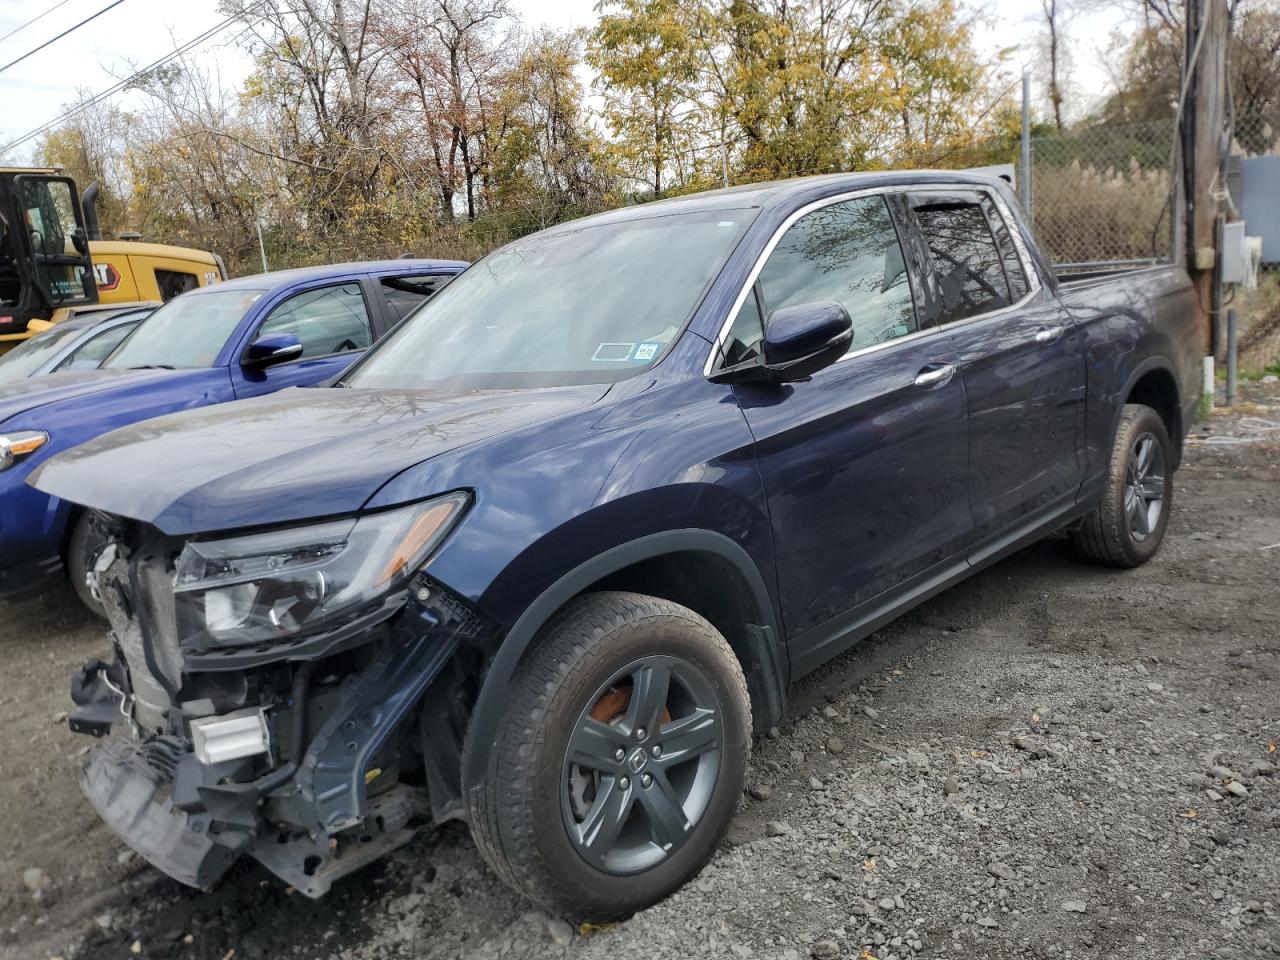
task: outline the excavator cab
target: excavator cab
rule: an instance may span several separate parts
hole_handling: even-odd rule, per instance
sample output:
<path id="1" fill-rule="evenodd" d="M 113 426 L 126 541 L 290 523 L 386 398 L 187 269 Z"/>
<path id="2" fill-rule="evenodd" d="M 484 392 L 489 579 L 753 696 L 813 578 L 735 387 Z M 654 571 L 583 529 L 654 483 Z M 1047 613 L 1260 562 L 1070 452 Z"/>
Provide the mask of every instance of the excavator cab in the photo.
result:
<path id="1" fill-rule="evenodd" d="M 55 170 L 0 168 L 0 337 L 23 333 L 32 319 L 50 320 L 61 309 L 96 303 L 98 298 L 83 211 L 74 181 Z"/>

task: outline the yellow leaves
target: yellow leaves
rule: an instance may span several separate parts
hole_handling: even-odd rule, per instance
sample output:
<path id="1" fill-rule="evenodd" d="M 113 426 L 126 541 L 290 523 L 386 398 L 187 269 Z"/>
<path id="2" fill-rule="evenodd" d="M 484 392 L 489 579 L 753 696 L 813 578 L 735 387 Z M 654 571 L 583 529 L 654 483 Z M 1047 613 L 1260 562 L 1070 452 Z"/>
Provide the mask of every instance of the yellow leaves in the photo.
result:
<path id="1" fill-rule="evenodd" d="M 1276 742 L 1272 741 L 1267 744 L 1267 752 L 1270 754 L 1274 754 L 1277 749 Z"/>
<path id="2" fill-rule="evenodd" d="M 609 932 L 617 926 L 617 922 L 596 923 L 588 921 L 583 921 L 579 927 L 579 935 L 585 938 L 593 936 L 597 934 Z"/>
<path id="3" fill-rule="evenodd" d="M 1181 816 L 1183 816 L 1189 819 L 1192 819 L 1196 818 L 1198 814 L 1196 808 L 1190 808 Z"/>
<path id="4" fill-rule="evenodd" d="M 876 858 L 872 857 L 864 860 L 863 869 L 869 872 L 876 872 L 877 869 Z"/>

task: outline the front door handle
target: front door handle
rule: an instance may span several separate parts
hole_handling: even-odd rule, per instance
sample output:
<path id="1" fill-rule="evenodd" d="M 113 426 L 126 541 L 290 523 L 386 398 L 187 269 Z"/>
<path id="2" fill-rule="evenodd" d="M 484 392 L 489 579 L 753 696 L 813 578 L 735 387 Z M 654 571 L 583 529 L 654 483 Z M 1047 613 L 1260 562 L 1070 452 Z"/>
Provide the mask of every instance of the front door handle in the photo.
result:
<path id="1" fill-rule="evenodd" d="M 1034 338 L 1037 343 L 1046 344 L 1054 342 L 1060 338 L 1064 332 L 1064 327 L 1060 325 L 1056 325 L 1051 327 L 1040 330 L 1035 334 Z"/>
<path id="2" fill-rule="evenodd" d="M 918 373 L 914 381 L 915 385 L 919 387 L 928 387 L 945 383 L 956 373 L 956 366 L 949 364 L 926 368 Z"/>

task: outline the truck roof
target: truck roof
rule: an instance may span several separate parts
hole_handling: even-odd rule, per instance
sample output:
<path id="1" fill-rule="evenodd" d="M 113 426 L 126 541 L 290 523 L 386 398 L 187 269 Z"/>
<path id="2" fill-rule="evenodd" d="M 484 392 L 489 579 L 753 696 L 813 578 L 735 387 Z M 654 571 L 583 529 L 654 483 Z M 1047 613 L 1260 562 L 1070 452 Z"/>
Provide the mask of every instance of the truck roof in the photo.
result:
<path id="1" fill-rule="evenodd" d="M 603 223 L 664 214 L 723 209 L 763 208 L 777 204 L 792 204 L 796 199 L 811 195 L 815 198 L 837 192 L 878 188 L 941 185 L 990 185 L 1005 182 L 998 178 L 975 172 L 944 170 L 900 170 L 819 175 L 741 185 L 624 207 L 563 225 L 571 228 L 588 223 Z"/>

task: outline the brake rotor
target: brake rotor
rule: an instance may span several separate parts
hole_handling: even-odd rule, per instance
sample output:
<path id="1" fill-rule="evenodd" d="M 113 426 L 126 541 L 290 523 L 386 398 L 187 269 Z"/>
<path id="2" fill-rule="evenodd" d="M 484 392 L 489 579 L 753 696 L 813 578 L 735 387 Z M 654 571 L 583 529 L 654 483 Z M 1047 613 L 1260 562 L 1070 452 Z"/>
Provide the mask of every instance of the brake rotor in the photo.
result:
<path id="1" fill-rule="evenodd" d="M 574 763 L 569 769 L 569 791 L 570 803 L 575 816 L 581 818 L 585 817 L 593 801 L 599 781 L 599 771 L 587 770 Z M 631 702 L 632 686 L 612 687 L 596 701 L 589 712 L 593 720 L 609 725 L 616 725 L 625 716 Z M 664 706 L 660 722 L 668 723 L 672 720 L 669 710 Z"/>

